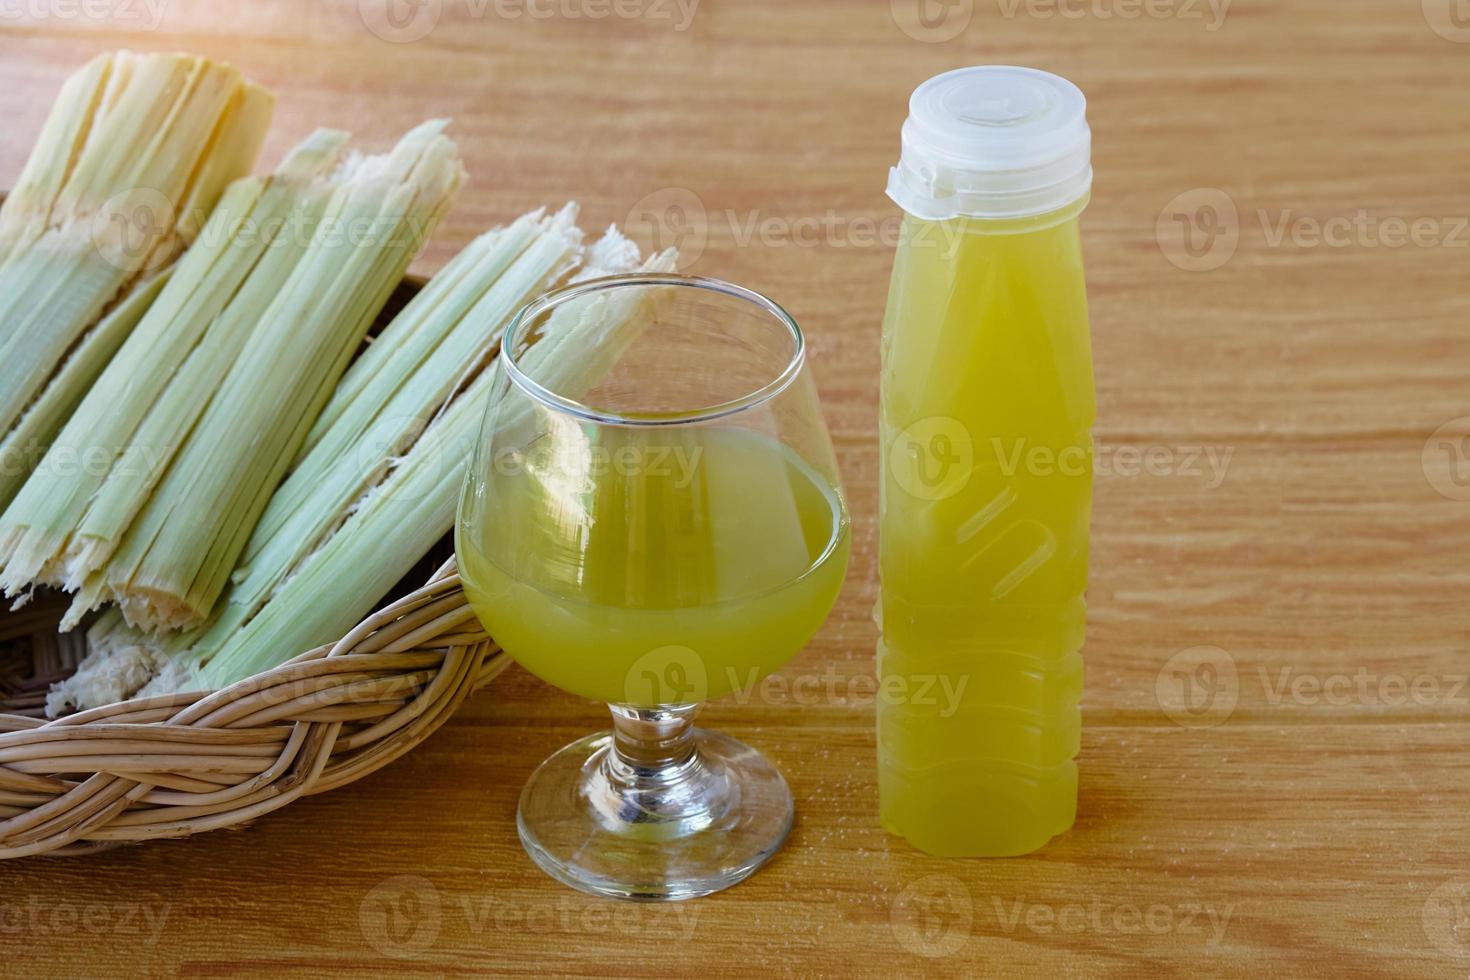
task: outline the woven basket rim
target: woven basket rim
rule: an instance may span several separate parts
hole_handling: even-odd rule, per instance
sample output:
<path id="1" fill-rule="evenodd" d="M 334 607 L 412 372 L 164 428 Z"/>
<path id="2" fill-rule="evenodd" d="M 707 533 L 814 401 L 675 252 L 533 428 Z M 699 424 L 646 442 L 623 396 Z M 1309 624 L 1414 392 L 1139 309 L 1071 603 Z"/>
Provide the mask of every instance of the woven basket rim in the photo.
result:
<path id="1" fill-rule="evenodd" d="M 42 854 L 88 854 L 131 841 L 185 836 L 246 823 L 299 797 L 333 789 L 362 777 L 405 754 L 446 721 L 469 694 L 497 676 L 510 662 L 474 618 L 452 558 L 438 569 L 424 586 L 371 614 L 344 637 L 219 691 L 183 693 L 119 702 L 48 721 L 12 714 L 0 715 L 0 860 Z"/>

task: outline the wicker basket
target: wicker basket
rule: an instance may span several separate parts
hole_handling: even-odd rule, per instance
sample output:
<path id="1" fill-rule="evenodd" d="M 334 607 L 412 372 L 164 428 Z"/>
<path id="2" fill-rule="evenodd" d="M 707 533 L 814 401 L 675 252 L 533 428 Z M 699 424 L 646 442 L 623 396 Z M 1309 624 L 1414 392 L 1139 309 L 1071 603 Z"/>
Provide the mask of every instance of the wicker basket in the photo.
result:
<path id="1" fill-rule="evenodd" d="M 55 650 L 38 642 L 27 653 L 30 662 L 11 672 L 8 700 L 0 690 L 0 859 L 43 854 L 83 854 L 134 841 L 183 836 L 243 824 L 299 798 L 347 784 L 400 757 L 440 726 L 471 692 L 495 677 L 508 663 L 467 606 L 449 547 L 438 543 L 439 562 L 412 581 L 427 583 L 393 597 L 343 638 L 220 691 L 166 696 L 107 705 L 48 722 L 14 706 L 31 704 L 56 676 Z M 422 280 L 405 280 L 379 319 L 381 326 L 422 286 Z"/>

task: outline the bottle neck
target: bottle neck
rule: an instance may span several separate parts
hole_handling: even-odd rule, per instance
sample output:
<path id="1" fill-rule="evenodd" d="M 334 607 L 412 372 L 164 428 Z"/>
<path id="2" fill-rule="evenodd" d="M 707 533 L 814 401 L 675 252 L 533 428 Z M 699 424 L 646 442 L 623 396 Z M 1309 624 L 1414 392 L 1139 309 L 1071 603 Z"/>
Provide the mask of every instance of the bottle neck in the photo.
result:
<path id="1" fill-rule="evenodd" d="M 929 219 L 906 212 L 906 225 L 918 224 L 941 227 L 947 231 L 957 230 L 970 234 L 1003 235 L 1017 235 L 1043 231 L 1071 221 L 1077 220 L 1090 201 L 1090 192 L 1061 207 L 1041 214 L 1012 217 L 996 218 L 961 214 L 951 218 L 940 220 Z"/>

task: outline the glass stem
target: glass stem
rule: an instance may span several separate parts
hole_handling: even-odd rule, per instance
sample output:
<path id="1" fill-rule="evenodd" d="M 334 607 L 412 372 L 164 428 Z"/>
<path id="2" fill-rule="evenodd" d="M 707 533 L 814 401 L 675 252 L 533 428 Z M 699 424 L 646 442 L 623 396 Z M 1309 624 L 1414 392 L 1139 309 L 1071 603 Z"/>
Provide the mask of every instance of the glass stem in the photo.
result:
<path id="1" fill-rule="evenodd" d="M 609 705 L 613 720 L 613 739 L 594 778 L 590 798 L 594 808 L 613 821 L 638 823 L 674 836 L 697 832 L 722 815 L 730 803 L 727 773 L 711 770 L 696 750 L 693 719 L 700 705 L 641 708 L 624 705 Z"/>
<path id="2" fill-rule="evenodd" d="M 642 708 L 614 704 L 609 706 L 612 715 L 614 740 L 610 761 L 629 782 L 651 777 L 666 781 L 694 759 L 693 719 L 700 706 L 694 705 Z"/>

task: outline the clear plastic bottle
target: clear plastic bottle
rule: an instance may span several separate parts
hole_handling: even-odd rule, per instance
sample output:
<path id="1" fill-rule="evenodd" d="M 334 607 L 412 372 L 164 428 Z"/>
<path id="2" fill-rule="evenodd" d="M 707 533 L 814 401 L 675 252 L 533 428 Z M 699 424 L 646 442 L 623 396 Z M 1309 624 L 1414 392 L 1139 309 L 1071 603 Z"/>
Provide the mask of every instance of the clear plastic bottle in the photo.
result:
<path id="1" fill-rule="evenodd" d="M 1001 856 L 1031 852 L 1073 824 L 1076 806 L 1082 664 L 1095 402 L 1078 220 L 1091 192 L 1090 138 L 1081 91 L 1056 75 L 1025 68 L 989 66 L 950 71 L 923 84 L 914 92 L 888 194 L 907 212 L 895 263 L 883 334 L 881 564 L 878 736 L 881 813 L 884 826 L 927 852 L 949 856 Z"/>

